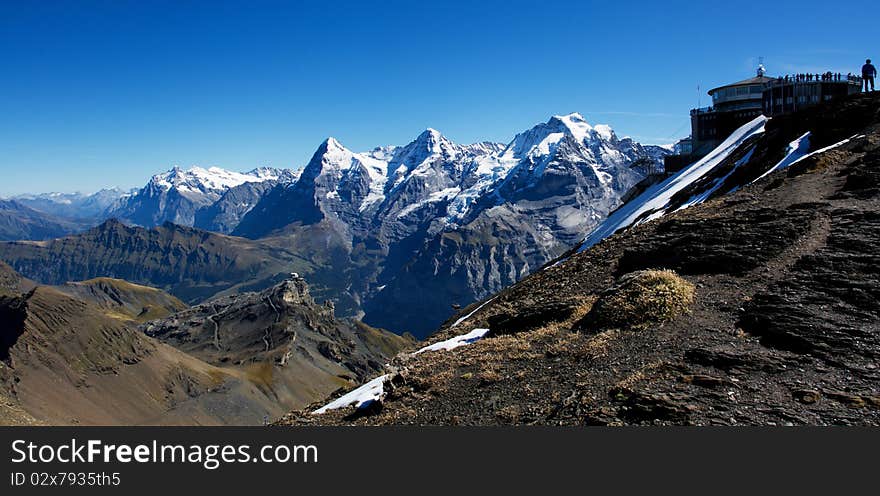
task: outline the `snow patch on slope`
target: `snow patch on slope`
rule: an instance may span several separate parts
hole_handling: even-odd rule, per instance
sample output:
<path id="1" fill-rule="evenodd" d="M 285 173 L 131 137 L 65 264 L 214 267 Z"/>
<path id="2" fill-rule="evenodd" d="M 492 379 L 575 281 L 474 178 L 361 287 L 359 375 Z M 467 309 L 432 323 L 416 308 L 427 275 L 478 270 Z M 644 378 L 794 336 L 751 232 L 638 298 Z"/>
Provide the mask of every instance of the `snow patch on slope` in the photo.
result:
<path id="1" fill-rule="evenodd" d="M 756 147 L 752 147 L 741 159 L 737 161 L 728 173 L 722 177 L 716 179 L 712 186 L 703 191 L 692 196 L 689 200 L 675 210 L 677 211 L 682 210 L 691 206 L 702 203 L 711 197 L 727 180 L 738 168 L 748 163 L 752 156 Z"/>
<path id="2" fill-rule="evenodd" d="M 702 159 L 662 182 L 650 187 L 640 195 L 610 215 L 603 223 L 584 238 L 578 252 L 582 252 L 622 229 L 662 216 L 669 207 L 670 201 L 676 193 L 683 190 L 710 172 L 727 158 L 744 142 L 753 136 L 763 133 L 768 118 L 759 116 L 738 129 L 714 150 Z"/>
<path id="3" fill-rule="evenodd" d="M 479 328 L 471 331 L 471 332 L 448 339 L 422 348 L 413 353 L 418 354 L 429 351 L 448 351 L 477 341 L 485 336 L 489 331 L 489 329 Z"/>
<path id="4" fill-rule="evenodd" d="M 826 147 L 807 153 L 810 145 L 809 138 L 810 133 L 808 132 L 788 145 L 786 157 L 772 168 L 754 181 L 755 182 L 773 172 L 785 169 L 808 158 L 837 148 L 855 139 L 863 138 L 866 135 L 856 135 Z"/>
<path id="5" fill-rule="evenodd" d="M 405 207 L 397 214 L 397 218 L 401 218 L 406 216 L 415 211 L 416 211 L 429 204 L 448 200 L 455 197 L 461 191 L 459 187 L 451 187 L 432 193 L 424 200 L 410 204 Z"/>
<path id="6" fill-rule="evenodd" d="M 786 151 L 786 156 L 778 163 L 753 181 L 752 182 L 754 183 L 772 173 L 785 168 L 791 165 L 807 155 L 810 147 L 810 137 L 811 133 L 807 132 L 789 144 Z"/>
<path id="7" fill-rule="evenodd" d="M 351 406 L 358 408 L 364 407 L 375 401 L 380 400 L 384 397 L 384 384 L 389 375 L 385 374 L 370 381 L 342 396 L 311 413 L 316 414 L 323 414 L 330 410 L 345 408 Z"/>
<path id="8" fill-rule="evenodd" d="M 331 402 L 312 412 L 318 415 L 326 413 L 331 410 L 341 409 L 352 406 L 358 409 L 366 407 L 376 401 L 380 401 L 385 398 L 384 384 L 390 378 L 390 374 L 384 374 L 366 383 Z M 481 339 L 488 333 L 489 329 L 481 328 L 422 348 L 412 354 L 415 355 L 430 351 L 447 351 L 471 344 Z"/>
<path id="9" fill-rule="evenodd" d="M 449 328 L 454 328 L 461 324 L 473 315 L 478 311 L 487 305 L 495 299 L 494 297 L 481 304 L 476 308 L 472 311 L 466 315 L 456 320 Z"/>

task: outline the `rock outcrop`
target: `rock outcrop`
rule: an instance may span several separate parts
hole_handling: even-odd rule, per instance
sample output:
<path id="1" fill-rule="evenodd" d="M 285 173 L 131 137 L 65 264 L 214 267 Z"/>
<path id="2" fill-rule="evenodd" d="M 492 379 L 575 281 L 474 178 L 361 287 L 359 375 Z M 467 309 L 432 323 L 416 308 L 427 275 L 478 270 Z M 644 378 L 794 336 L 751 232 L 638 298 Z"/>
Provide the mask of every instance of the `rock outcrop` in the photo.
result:
<path id="1" fill-rule="evenodd" d="M 260 292 L 248 292 L 216 298 L 165 318 L 142 324 L 141 329 L 145 334 L 199 359 L 216 366 L 233 366 L 247 371 L 264 384 L 281 405 L 300 404 L 314 400 L 316 390 L 328 392 L 363 380 L 380 370 L 386 362 L 402 349 L 411 345 L 412 340 L 347 319 L 336 319 L 332 303 L 319 304 L 315 302 L 304 279 L 298 276 L 292 277 Z"/>

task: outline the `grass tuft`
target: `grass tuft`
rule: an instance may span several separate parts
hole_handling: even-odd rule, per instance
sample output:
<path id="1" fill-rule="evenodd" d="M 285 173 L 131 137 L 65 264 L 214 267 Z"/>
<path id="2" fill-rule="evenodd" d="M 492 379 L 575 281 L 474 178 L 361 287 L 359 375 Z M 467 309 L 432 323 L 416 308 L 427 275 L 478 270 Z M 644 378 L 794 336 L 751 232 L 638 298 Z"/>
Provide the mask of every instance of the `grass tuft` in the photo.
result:
<path id="1" fill-rule="evenodd" d="M 623 328 L 640 327 L 651 324 L 667 321 L 687 312 L 694 301 L 695 289 L 693 285 L 670 270 L 644 270 L 626 274 L 600 296 L 590 312 L 582 322 L 586 326 L 602 328 Z"/>

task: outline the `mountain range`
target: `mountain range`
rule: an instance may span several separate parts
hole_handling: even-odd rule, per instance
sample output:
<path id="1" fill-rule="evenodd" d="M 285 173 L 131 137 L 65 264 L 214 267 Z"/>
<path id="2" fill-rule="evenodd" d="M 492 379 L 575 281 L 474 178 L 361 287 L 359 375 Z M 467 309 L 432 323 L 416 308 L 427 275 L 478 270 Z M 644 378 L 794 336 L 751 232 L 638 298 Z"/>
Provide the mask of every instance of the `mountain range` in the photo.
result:
<path id="1" fill-rule="evenodd" d="M 258 168 L 245 173 L 236 173 L 216 167 L 204 168 L 196 167 L 186 170 L 176 167 L 169 171 L 153 176 L 145 186 L 131 195 L 122 198 L 109 207 L 104 216 L 141 226 L 152 227 L 168 222 L 185 226 L 194 226 L 225 233 L 237 224 L 241 216 L 249 211 L 268 188 L 277 184 L 286 184 L 295 180 L 298 173 L 289 170 L 266 168 Z"/>
<path id="2" fill-rule="evenodd" d="M 154 176 L 144 188 L 119 197 L 103 215 L 159 232 L 129 231 L 133 237 L 166 238 L 172 224 L 234 235 L 221 241 L 228 245 L 260 247 L 263 263 L 279 272 L 302 272 L 321 296 L 335 300 L 337 311 L 376 326 L 423 336 L 448 317 L 453 308 L 483 297 L 514 282 L 567 250 L 617 206 L 625 193 L 659 165 L 668 150 L 620 138 L 607 126 L 590 126 L 580 114 L 556 116 L 521 133 L 506 145 L 488 142 L 458 145 L 431 128 L 403 147 L 378 147 L 363 153 L 353 152 L 331 137 L 323 142 L 305 167 L 298 172 L 264 168 L 241 174 L 214 168 L 176 169 Z M 197 243 L 182 243 L 174 255 L 168 253 L 169 245 L 118 240 L 111 273 L 105 255 L 109 238 L 95 233 L 122 228 L 111 224 L 50 244 L 17 243 L 0 247 L 0 256 L 24 275 L 51 284 L 105 276 L 126 278 L 138 283 L 157 285 L 192 303 L 235 286 L 259 289 L 272 282 L 271 274 L 261 269 L 246 275 L 226 274 L 224 287 L 202 285 L 200 281 L 218 278 L 216 263 L 194 250 L 204 249 Z M 163 260 L 169 257 L 185 259 L 189 271 L 184 278 L 200 288 L 196 293 L 169 279 L 149 261 L 138 269 L 121 267 L 136 260 Z M 222 239 L 180 228 L 195 238 Z"/>

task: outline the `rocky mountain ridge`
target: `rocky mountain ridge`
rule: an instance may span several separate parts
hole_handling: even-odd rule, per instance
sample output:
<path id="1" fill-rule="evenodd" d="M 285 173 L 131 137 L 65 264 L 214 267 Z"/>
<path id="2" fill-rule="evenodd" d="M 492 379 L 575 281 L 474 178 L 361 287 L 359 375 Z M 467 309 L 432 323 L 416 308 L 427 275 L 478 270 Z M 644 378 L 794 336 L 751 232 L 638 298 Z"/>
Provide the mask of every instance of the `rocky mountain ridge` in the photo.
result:
<path id="1" fill-rule="evenodd" d="M 233 292 L 270 286 L 293 270 L 309 269 L 309 264 L 293 253 L 241 238 L 236 238 L 168 223 L 152 229 L 128 226 L 116 220 L 110 220 L 81 234 L 42 242 L 18 242 L 0 243 L 0 259 L 7 260 L 16 271 L 44 284 L 57 285 L 101 277 L 115 278 L 164 289 L 185 301 L 198 302 L 225 291 Z"/>
<path id="2" fill-rule="evenodd" d="M 103 425 L 172 424 L 195 425 L 257 425 L 286 411 L 375 373 L 389 358 L 408 345 L 410 340 L 353 322 L 336 320 L 331 305 L 316 305 L 302 279 L 284 281 L 261 293 L 244 293 L 191 309 L 159 290 L 108 279 L 67 284 L 57 288 L 33 285 L 16 274 L 8 265 L 0 266 L 0 425 L 68 424 Z M 207 346 L 199 346 L 201 336 L 207 336 Z"/>
<path id="3" fill-rule="evenodd" d="M 70 220 L 58 217 L 36 210 L 17 200 L 0 200 L 0 241 L 25 240 L 44 240 L 62 236 L 76 232 L 86 228 L 88 224 L 81 221 Z"/>

